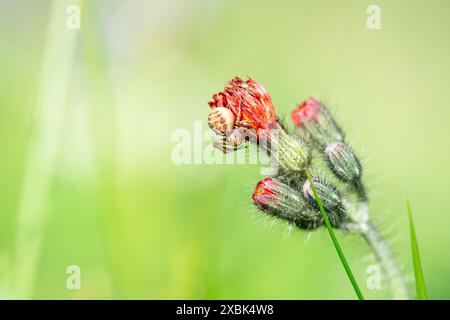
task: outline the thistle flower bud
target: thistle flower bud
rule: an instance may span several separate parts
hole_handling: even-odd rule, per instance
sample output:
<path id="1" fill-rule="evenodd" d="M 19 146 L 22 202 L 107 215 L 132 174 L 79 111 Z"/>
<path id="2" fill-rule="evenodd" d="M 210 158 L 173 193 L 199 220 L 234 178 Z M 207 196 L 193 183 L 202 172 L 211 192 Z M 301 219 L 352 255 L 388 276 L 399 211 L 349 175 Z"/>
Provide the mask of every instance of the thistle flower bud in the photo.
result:
<path id="1" fill-rule="evenodd" d="M 313 177 L 312 180 L 316 189 L 318 197 L 319 197 L 322 204 L 331 223 L 334 227 L 338 227 L 344 218 L 345 215 L 342 202 L 342 196 L 338 189 L 332 184 L 328 181 L 324 179 L 316 177 Z M 303 185 L 303 195 L 304 197 L 312 208 L 319 209 L 310 181 L 307 179 Z"/>
<path id="2" fill-rule="evenodd" d="M 328 145 L 325 150 L 325 158 L 327 162 L 329 167 L 336 176 L 343 181 L 352 185 L 355 186 L 359 185 L 361 180 L 362 168 L 360 163 L 349 146 L 342 142 L 335 142 Z"/>
<path id="3" fill-rule="evenodd" d="M 287 185 L 274 178 L 266 178 L 258 182 L 252 197 L 255 205 L 263 211 L 271 215 L 282 219 L 294 224 L 298 227 L 304 229 L 312 229 L 322 225 L 323 221 L 320 212 L 309 209 L 304 200 L 299 193 Z"/>
<path id="4" fill-rule="evenodd" d="M 344 135 L 342 131 L 336 123 L 326 107 L 314 98 L 312 97 L 298 105 L 296 109 L 292 111 L 291 116 L 294 123 L 301 131 L 305 135 L 318 145 L 319 148 L 323 150 L 329 144 L 336 141 L 344 141 Z"/>

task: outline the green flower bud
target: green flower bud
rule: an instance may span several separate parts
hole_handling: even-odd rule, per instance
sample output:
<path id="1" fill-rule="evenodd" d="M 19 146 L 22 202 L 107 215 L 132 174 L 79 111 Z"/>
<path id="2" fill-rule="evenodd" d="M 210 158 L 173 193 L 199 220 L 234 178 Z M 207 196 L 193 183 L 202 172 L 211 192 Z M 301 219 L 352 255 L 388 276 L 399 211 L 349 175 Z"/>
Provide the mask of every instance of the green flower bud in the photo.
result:
<path id="1" fill-rule="evenodd" d="M 362 172 L 362 168 L 360 163 L 349 146 L 342 142 L 335 142 L 328 145 L 325 150 L 324 155 L 329 167 L 334 174 L 340 179 L 345 182 L 355 186 L 359 185 L 360 183 Z"/>
<path id="2" fill-rule="evenodd" d="M 309 148 L 298 136 L 289 134 L 279 125 L 275 130 L 271 130 L 268 136 L 268 140 L 270 148 L 270 154 L 280 168 L 285 172 L 295 173 L 296 172 L 302 172 L 309 163 L 311 155 Z"/>
<path id="3" fill-rule="evenodd" d="M 342 196 L 338 189 L 332 184 L 328 181 L 324 179 L 316 177 L 313 177 L 312 180 L 316 189 L 317 193 L 329 219 L 331 224 L 335 227 L 338 227 L 345 217 L 345 213 L 343 208 L 342 200 Z M 318 211 L 319 207 L 315 198 L 313 190 L 309 180 L 306 180 L 303 186 L 303 195 L 311 207 Z"/>

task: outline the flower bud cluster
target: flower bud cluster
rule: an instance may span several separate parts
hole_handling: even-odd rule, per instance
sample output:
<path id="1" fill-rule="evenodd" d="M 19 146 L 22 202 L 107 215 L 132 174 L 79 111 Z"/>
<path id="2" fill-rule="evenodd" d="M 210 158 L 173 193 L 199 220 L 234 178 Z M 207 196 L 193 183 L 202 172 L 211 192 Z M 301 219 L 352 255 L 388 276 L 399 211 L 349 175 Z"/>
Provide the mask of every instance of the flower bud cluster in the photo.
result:
<path id="1" fill-rule="evenodd" d="M 350 147 L 345 142 L 343 131 L 337 124 L 326 107 L 315 98 L 310 98 L 301 103 L 292 111 L 291 116 L 294 123 L 299 130 L 301 135 L 306 137 L 312 141 L 318 151 L 322 153 L 330 169 L 338 179 L 351 186 L 357 188 L 361 186 L 362 168 L 360 162 Z"/>
<path id="2" fill-rule="evenodd" d="M 212 100 L 208 103 L 211 109 L 208 119 L 208 124 L 215 133 L 221 136 L 219 145 L 223 152 L 232 152 L 248 142 L 255 143 L 274 159 L 279 173 L 274 177 L 265 178 L 258 182 L 252 197 L 254 203 L 261 211 L 286 221 L 302 229 L 314 229 L 324 224 L 323 217 L 320 212 L 310 182 L 306 177 L 305 171 L 315 167 L 311 155 L 311 145 L 322 153 L 332 173 L 340 180 L 354 187 L 361 186 L 362 167 L 359 161 L 345 141 L 343 132 L 324 105 L 313 97 L 298 105 L 291 115 L 292 121 L 298 129 L 298 135 L 289 133 L 278 121 L 269 93 L 262 85 L 252 79 L 245 81 L 237 77 L 226 84 L 224 90 L 213 95 Z M 323 173 L 312 178 L 318 195 L 333 227 L 338 228 L 349 219 L 344 206 L 345 197 L 338 187 L 329 180 L 323 178 Z"/>

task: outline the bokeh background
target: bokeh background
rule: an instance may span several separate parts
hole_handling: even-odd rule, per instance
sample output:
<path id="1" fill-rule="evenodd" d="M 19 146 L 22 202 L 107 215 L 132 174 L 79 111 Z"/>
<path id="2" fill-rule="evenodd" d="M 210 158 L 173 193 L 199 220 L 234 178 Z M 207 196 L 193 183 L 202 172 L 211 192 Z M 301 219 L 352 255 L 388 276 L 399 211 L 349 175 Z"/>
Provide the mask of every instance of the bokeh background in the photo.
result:
<path id="1" fill-rule="evenodd" d="M 370 189 L 372 215 L 390 242 L 410 281 L 412 295 L 414 291 L 405 199 L 411 200 L 430 299 L 450 299 L 450 199 L 449 195 L 450 171 L 450 105 L 450 4 L 447 0 L 307 1 L 289 0 L 267 1 L 249 0 L 85 1 L 0 1 L 0 298 L 126 299 L 352 299 L 356 298 L 325 230 L 310 233 L 289 229 L 282 223 L 263 219 L 250 203 L 251 190 L 261 177 L 259 165 L 173 164 L 174 130 L 185 129 L 194 134 L 194 121 L 201 121 L 205 132 L 209 97 L 234 76 L 251 76 L 263 84 L 270 92 L 278 113 L 286 115 L 298 102 L 312 95 L 328 103 L 346 130 L 347 136 L 366 162 L 366 179 Z M 385 283 L 380 291 L 366 288 L 367 268 L 374 262 L 363 242 L 356 236 L 337 234 L 367 298 L 389 298 Z M 68 5 L 81 5 L 81 30 L 71 30 L 66 27 Z M 367 6 L 374 4 L 381 8 L 381 30 L 367 29 Z M 66 284 L 70 264 L 81 268 L 81 290 L 69 290 Z"/>

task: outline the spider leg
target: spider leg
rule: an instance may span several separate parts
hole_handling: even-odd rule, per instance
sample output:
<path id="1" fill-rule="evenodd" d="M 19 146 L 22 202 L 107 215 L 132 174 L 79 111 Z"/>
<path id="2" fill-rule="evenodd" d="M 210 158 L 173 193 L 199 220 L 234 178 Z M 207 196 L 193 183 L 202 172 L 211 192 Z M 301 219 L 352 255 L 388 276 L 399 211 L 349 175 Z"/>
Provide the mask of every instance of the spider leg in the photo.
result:
<path id="1" fill-rule="evenodd" d="M 221 137 L 221 138 L 214 141 L 213 146 L 215 148 L 226 154 L 242 149 L 244 149 L 248 148 L 248 146 L 245 142 L 237 146 L 234 146 L 227 143 L 226 137 Z"/>

